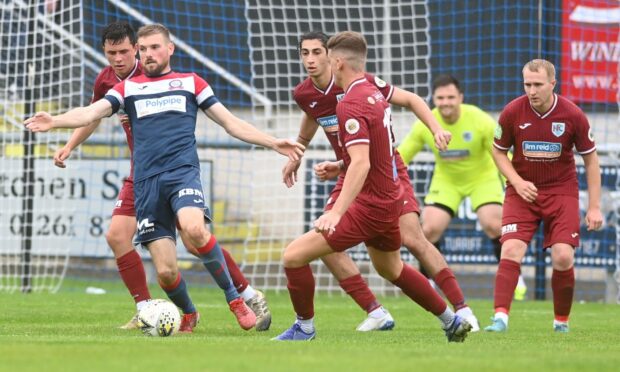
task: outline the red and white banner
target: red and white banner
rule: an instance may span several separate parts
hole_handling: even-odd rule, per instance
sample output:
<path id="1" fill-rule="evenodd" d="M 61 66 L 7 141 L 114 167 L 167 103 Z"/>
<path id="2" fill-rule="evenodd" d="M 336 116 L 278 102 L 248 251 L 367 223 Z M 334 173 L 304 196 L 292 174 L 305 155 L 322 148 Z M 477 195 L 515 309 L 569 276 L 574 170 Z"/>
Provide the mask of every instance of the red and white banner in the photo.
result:
<path id="1" fill-rule="evenodd" d="M 605 103 L 618 102 L 618 83 L 620 55 L 620 0 L 563 0 L 562 43 L 561 91 L 564 96 L 576 102 L 598 102 Z"/>

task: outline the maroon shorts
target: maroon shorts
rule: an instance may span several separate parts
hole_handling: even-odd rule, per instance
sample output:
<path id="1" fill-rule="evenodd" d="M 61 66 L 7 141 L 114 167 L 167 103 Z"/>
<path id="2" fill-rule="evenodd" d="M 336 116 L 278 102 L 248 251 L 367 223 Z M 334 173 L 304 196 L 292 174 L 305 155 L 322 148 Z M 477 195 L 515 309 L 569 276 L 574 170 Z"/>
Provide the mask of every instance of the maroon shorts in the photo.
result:
<path id="1" fill-rule="evenodd" d="M 415 213 L 420 214 L 420 210 L 407 170 L 407 168 L 399 154 L 396 158 L 398 175 L 403 191 L 403 207 L 401 213 L 403 215 L 414 212 Z M 328 212 L 332 208 L 340 193 L 341 192 L 344 178 L 340 176 L 335 186 L 332 190 L 323 210 Z"/>
<path id="2" fill-rule="evenodd" d="M 413 188 L 407 171 L 407 167 L 404 163 L 400 155 L 396 151 L 397 157 L 395 155 L 398 174 L 404 193 L 403 197 L 404 199 L 404 203 L 401 215 L 403 215 L 414 212 L 415 213 L 420 214 L 420 210 L 419 205 L 415 196 Z"/>
<path id="3" fill-rule="evenodd" d="M 353 201 L 331 235 L 324 231 L 323 235 L 330 247 L 335 251 L 340 252 L 355 246 L 363 241 L 366 245 L 382 251 L 392 251 L 399 250 L 401 246 L 401 240 L 399 226 L 399 213 L 395 213 L 393 221 L 380 221 L 369 217 L 376 214 L 372 209 L 362 205 L 357 201 Z M 326 210 L 332 209 L 331 208 L 326 206 Z"/>
<path id="4" fill-rule="evenodd" d="M 539 194 L 534 204 L 523 200 L 517 193 L 506 195 L 503 207 L 501 243 L 511 238 L 521 240 L 529 244 L 541 221 L 544 226 L 544 235 L 543 248 L 548 248 L 557 243 L 564 243 L 575 247 L 579 246 L 579 233 L 580 225 L 579 202 L 578 197 L 569 195 Z"/>
<path id="5" fill-rule="evenodd" d="M 112 215 L 114 216 L 118 215 L 135 217 L 136 215 L 135 207 L 134 202 L 134 185 L 132 179 L 125 179 L 123 183 L 122 189 L 121 189 L 114 209 Z"/>

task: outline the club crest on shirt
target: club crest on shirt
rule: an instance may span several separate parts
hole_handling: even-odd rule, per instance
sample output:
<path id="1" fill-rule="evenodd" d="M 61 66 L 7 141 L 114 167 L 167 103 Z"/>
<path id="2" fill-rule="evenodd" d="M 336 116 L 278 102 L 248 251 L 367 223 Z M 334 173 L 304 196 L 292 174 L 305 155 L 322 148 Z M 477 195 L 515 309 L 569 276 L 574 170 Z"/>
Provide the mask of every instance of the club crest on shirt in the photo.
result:
<path id="1" fill-rule="evenodd" d="M 564 134 L 565 130 L 565 123 L 559 122 L 552 122 L 551 132 L 557 137 L 559 137 Z"/>
<path id="2" fill-rule="evenodd" d="M 350 134 L 355 134 L 359 131 L 360 127 L 359 121 L 355 119 L 348 119 L 345 123 L 345 130 Z"/>
<path id="3" fill-rule="evenodd" d="M 473 133 L 469 131 L 464 131 L 462 135 L 464 141 L 467 142 L 471 142 L 473 138 Z"/>
<path id="4" fill-rule="evenodd" d="M 336 97 L 338 102 L 339 102 L 343 99 L 345 94 L 343 93 L 339 94 Z"/>
<path id="5" fill-rule="evenodd" d="M 178 79 L 174 79 L 169 82 L 169 90 L 172 90 L 183 89 L 183 85 L 182 81 Z"/>

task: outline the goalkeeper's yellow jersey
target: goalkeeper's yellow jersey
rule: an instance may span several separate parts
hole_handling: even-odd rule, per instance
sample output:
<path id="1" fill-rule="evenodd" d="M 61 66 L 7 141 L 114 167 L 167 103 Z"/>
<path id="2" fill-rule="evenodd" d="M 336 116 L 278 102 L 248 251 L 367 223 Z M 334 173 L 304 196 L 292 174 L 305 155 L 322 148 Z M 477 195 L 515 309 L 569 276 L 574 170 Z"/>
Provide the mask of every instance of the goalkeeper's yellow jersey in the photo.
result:
<path id="1" fill-rule="evenodd" d="M 472 182 L 484 176 L 497 177 L 498 171 L 492 159 L 491 153 L 495 128 L 497 124 L 491 116 L 476 106 L 461 103 L 461 115 L 457 122 L 449 125 L 444 121 L 436 108 L 432 110 L 433 114 L 437 119 L 443 129 L 447 130 L 453 135 L 447 151 L 440 152 L 435 148 L 433 135 L 421 121 L 415 122 L 410 131 L 399 146 L 398 150 L 406 164 L 410 163 L 413 158 L 425 145 L 433 151 L 436 163 L 434 177 L 440 177 L 448 181 L 460 184 Z"/>

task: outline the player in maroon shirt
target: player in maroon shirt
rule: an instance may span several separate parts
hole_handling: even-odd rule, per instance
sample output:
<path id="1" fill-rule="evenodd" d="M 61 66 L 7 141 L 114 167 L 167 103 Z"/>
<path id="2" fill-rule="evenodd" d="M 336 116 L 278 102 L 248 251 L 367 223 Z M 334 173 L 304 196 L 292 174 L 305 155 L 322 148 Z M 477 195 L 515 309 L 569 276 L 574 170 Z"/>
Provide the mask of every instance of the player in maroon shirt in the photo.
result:
<path id="1" fill-rule="evenodd" d="M 132 239 L 136 231 L 136 214 L 134 206 L 133 173 L 133 161 L 131 161 L 131 170 L 124 182 L 114 209 L 106 239 L 115 256 L 120 276 L 134 299 L 138 311 L 151 297 L 148 288 L 142 260 L 132 244 Z M 122 22 L 113 22 L 102 31 L 102 48 L 110 65 L 101 70 L 95 81 L 91 103 L 104 97 L 106 93 L 120 81 L 142 74 L 142 68 L 136 57 L 137 52 L 135 32 L 129 24 Z M 271 315 L 263 294 L 251 287 L 228 251 L 222 249 L 233 283 L 237 290 L 257 316 L 256 330 L 263 331 L 270 327 Z M 55 165 L 65 169 L 65 161 L 74 149 L 86 140 L 98 126 L 98 121 L 86 127 L 75 130 L 65 146 L 56 151 L 54 158 Z M 119 114 L 118 116 L 125 131 L 130 152 L 133 156 L 133 139 L 127 114 Z M 183 331 L 190 331 L 196 325 L 197 313 L 184 318 Z M 135 316 L 121 329 L 134 329 L 138 327 L 137 316 Z M 183 241 L 185 245 L 190 248 L 188 242 Z M 197 254 L 194 249 L 193 254 Z"/>
<path id="2" fill-rule="evenodd" d="M 575 278 L 573 269 L 575 248 L 579 245 L 579 230 L 580 224 L 577 175 L 573 152 L 573 147 L 581 154 L 585 165 L 589 198 L 589 203 L 585 219 L 588 230 L 598 230 L 602 224 L 602 214 L 600 210 L 600 167 L 592 132 L 586 116 L 575 104 L 553 92 L 556 83 L 554 66 L 547 60 L 535 59 L 524 65 L 523 74 L 525 94 L 509 103 L 501 113 L 495 135 L 493 157 L 499 169 L 508 180 L 502 219 L 502 252 L 495 283 L 495 315 L 493 324 L 484 330 L 494 332 L 507 331 L 509 311 L 521 264 L 529 243 L 540 223 L 544 222 L 544 234 L 543 249 L 551 248 L 551 257 L 553 269 L 551 284 L 553 290 L 554 312 L 554 330 L 558 332 L 569 332 L 568 322 L 574 292 Z M 515 152 L 511 162 L 507 156 L 507 152 L 512 146 Z"/>
<path id="3" fill-rule="evenodd" d="M 362 35 L 354 32 L 342 32 L 332 37 L 328 42 L 329 58 L 336 85 L 344 89 L 345 95 L 337 106 L 338 136 L 345 173 L 342 189 L 332 208 L 315 221 L 314 230 L 306 233 L 287 246 L 283 259 L 290 295 L 298 320 L 287 330 L 274 339 L 283 341 L 310 340 L 315 337 L 313 300 L 315 283 L 309 264 L 312 260 L 336 252 L 341 252 L 361 242 L 365 243 L 372 261 L 378 273 L 399 287 L 413 300 L 440 319 L 449 341 L 462 342 L 471 328 L 468 322 L 452 312 L 423 275 L 401 261 L 399 250 L 401 242 L 399 223 L 404 198 L 396 164 L 391 127 L 391 113 L 390 106 L 381 92 L 366 79 L 364 72 L 367 49 L 366 42 Z"/>
<path id="4" fill-rule="evenodd" d="M 342 150 L 338 142 L 338 121 L 336 117 L 336 105 L 345 92 L 335 84 L 327 55 L 326 43 L 328 38 L 323 32 L 309 32 L 301 37 L 299 45 L 300 56 L 309 76 L 294 89 L 293 97 L 304 113 L 297 141 L 307 146 L 321 126 L 335 153 L 338 162 L 323 162 L 315 166 L 316 175 L 322 180 L 339 178 L 326 204 L 325 210 L 331 209 L 341 190 L 344 178 L 341 168 Z M 406 166 L 396 150 L 395 156 L 398 172 L 406 196 L 400 220 L 401 236 L 402 242 L 426 268 L 454 307 L 458 314 L 464 316 L 477 332 L 479 328 L 477 320 L 465 302 L 463 294 L 454 275 L 443 257 L 424 236 L 419 221 L 420 210 L 408 175 Z M 321 258 L 325 264 L 337 279 L 342 287 L 369 316 L 356 329 L 362 331 L 391 329 L 394 325 L 393 317 L 383 308 L 367 285 L 354 262 L 346 253 L 334 253 Z M 364 77 L 379 90 L 388 102 L 409 109 L 426 124 L 434 134 L 436 145 L 440 150 L 446 149 L 450 138 L 450 133 L 442 129 L 423 100 L 415 94 L 393 86 L 367 72 Z M 296 180 L 296 173 L 301 162 L 288 162 L 283 169 L 283 180 L 288 187 L 292 187 Z"/>

